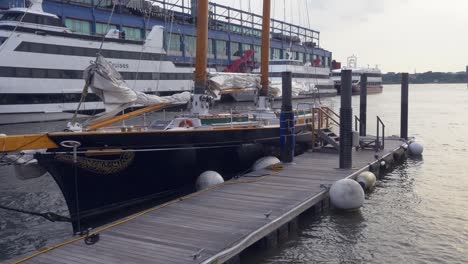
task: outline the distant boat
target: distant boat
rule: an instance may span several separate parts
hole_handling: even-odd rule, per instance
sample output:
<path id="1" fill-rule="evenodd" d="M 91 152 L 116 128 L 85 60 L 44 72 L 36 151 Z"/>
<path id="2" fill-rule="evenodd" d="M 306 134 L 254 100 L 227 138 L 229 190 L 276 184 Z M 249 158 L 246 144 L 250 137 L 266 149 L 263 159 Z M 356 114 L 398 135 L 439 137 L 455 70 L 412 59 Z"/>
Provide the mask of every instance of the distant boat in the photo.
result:
<path id="1" fill-rule="evenodd" d="M 269 61 L 269 77 L 272 97 L 280 98 L 282 93 L 281 89 L 282 85 L 282 80 L 281 76 L 282 72 L 288 71 L 292 72 L 293 82 L 292 81 L 293 98 L 331 97 L 332 96 L 336 96 L 337 92 L 334 88 L 334 83 L 330 76 L 330 68 L 322 65 L 320 59 L 312 64 L 313 63 L 304 63 L 303 61 L 291 59 L 274 59 Z M 242 93 L 237 92 L 226 94 L 224 94 L 224 98 L 228 96 L 236 101 L 252 101 L 256 96 L 257 89 L 251 89 Z M 251 72 L 254 73 L 260 73 L 260 69 L 256 69 Z"/>
<path id="2" fill-rule="evenodd" d="M 362 73 L 367 75 L 367 94 L 380 93 L 383 91 L 382 78 L 382 74 L 381 70 L 377 67 L 373 68 L 367 67 L 358 67 L 357 62 L 357 56 L 352 56 L 348 58 L 348 66 L 332 70 L 332 79 L 338 94 L 340 94 L 341 90 L 341 70 L 352 70 L 352 94 L 356 95 L 360 94 L 360 81 Z"/>

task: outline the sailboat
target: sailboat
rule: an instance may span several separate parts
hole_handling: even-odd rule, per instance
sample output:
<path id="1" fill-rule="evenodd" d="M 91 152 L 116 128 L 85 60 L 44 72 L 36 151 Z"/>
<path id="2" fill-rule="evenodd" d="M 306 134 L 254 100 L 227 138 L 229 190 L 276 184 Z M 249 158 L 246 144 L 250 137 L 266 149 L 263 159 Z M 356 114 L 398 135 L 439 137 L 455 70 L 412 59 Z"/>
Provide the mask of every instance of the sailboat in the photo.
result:
<path id="1" fill-rule="evenodd" d="M 6 136 L 0 137 L 0 142 L 4 156 L 30 155 L 32 159 L 25 162 L 23 166 L 36 166 L 49 172 L 62 191 L 70 213 L 70 218 L 75 232 L 80 232 L 97 225 L 105 214 L 117 211 L 124 207 L 150 200 L 167 198 L 188 187 L 192 186 L 200 173 L 207 170 L 216 170 L 227 179 L 238 173 L 247 169 L 261 156 L 277 154 L 280 142 L 279 115 L 269 109 L 268 88 L 268 77 L 270 4 L 269 0 L 264 1 L 263 47 L 262 52 L 262 87 L 260 91 L 256 111 L 243 114 L 209 114 L 210 96 L 206 94 L 207 72 L 206 61 L 208 33 L 208 0 L 198 0 L 198 16 L 197 61 L 195 75 L 195 89 L 192 95 L 182 94 L 167 98 L 154 98 L 160 103 L 126 114 L 108 117 L 133 103 L 141 103 L 145 101 L 139 94 L 125 88 L 125 83 L 104 57 L 100 57 L 87 70 L 86 85 L 91 87 L 95 93 L 101 96 L 108 109 L 108 115 L 102 116 L 87 126 L 82 126 L 74 121 L 69 124 L 69 131 L 28 135 Z M 188 102 L 191 106 L 191 112 L 168 121 L 155 121 L 148 125 L 135 126 L 115 125 L 121 122 L 146 113 L 160 110 L 172 105 Z M 296 115 L 295 128 L 296 144 L 310 144 L 312 138 L 311 123 L 312 117 L 310 113 Z M 128 100 L 121 101 L 123 93 Z"/>

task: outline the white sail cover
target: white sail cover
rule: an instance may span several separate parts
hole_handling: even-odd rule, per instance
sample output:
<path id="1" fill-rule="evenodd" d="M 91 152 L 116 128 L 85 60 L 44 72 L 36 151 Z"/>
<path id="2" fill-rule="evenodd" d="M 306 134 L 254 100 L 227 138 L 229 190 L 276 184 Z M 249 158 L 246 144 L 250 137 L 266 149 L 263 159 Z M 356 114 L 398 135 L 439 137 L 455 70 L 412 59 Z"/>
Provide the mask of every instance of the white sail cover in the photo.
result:
<path id="1" fill-rule="evenodd" d="M 115 70 L 111 63 L 109 63 L 103 56 L 98 55 L 96 62 L 87 67 L 84 72 L 84 78 L 93 92 L 100 97 L 104 104 L 107 112 L 115 112 L 119 109 L 124 109 L 133 105 L 142 105 L 146 106 L 167 103 L 181 104 L 186 103 L 190 100 L 191 94 L 187 92 L 162 97 L 143 93 L 132 90 L 123 79 L 119 72 Z"/>
<path id="2" fill-rule="evenodd" d="M 237 73 L 226 73 L 209 73 L 208 76 L 209 79 L 208 84 L 208 90 L 217 96 L 223 93 L 231 93 L 244 92 L 252 90 L 259 90 L 261 87 L 261 77 L 259 74 Z M 269 93 L 275 96 L 279 91 L 270 85 L 269 89 Z"/>
<path id="3" fill-rule="evenodd" d="M 220 91 L 224 90 L 239 89 L 258 89 L 260 86 L 260 75 L 256 74 L 236 73 L 209 73 L 208 78 L 209 76 L 209 84 L 211 89 Z"/>

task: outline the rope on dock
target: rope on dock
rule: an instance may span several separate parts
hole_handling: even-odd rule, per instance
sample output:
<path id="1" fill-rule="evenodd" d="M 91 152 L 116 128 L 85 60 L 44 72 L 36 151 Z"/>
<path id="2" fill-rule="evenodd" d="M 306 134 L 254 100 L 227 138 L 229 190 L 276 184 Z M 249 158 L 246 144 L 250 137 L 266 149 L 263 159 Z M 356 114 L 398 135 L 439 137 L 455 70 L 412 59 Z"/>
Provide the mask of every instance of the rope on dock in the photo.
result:
<path id="1" fill-rule="evenodd" d="M 18 264 L 23 263 L 33 258 L 51 251 L 64 246 L 68 245 L 81 240 L 85 240 L 89 237 L 99 237 L 99 233 L 101 233 L 112 228 L 129 222 L 147 214 L 153 212 L 157 211 L 164 208 L 182 201 L 187 200 L 201 194 L 218 188 L 225 185 L 243 184 L 248 183 L 253 183 L 258 182 L 268 177 L 273 176 L 284 169 L 284 166 L 281 164 L 276 164 L 266 167 L 273 172 L 252 180 L 246 180 L 228 181 L 221 184 L 210 187 L 194 193 L 188 195 L 163 204 L 161 205 L 144 211 L 129 217 L 121 221 L 119 221 L 99 229 L 93 232 L 89 232 L 86 236 L 82 236 L 66 241 L 45 249 L 37 252 L 29 256 L 19 260 L 13 263 Z"/>
<path id="2" fill-rule="evenodd" d="M 15 208 L 10 207 L 8 206 L 0 205 L 0 209 L 17 212 L 21 213 L 26 214 L 42 217 L 52 222 L 71 222 L 71 219 L 67 217 L 56 214 L 57 213 L 49 212 L 43 213 L 26 210 Z"/>

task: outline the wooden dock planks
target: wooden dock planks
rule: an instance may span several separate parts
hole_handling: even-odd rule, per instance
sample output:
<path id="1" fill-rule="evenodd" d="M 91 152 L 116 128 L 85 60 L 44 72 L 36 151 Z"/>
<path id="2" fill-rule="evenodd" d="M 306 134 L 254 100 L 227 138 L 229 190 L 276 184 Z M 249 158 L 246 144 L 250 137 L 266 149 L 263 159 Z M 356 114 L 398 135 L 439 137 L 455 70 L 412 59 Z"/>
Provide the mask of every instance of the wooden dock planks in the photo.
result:
<path id="1" fill-rule="evenodd" d="M 337 180 L 348 177 L 354 173 L 366 168 L 375 159 L 373 151 L 353 152 L 353 170 L 338 170 L 338 155 L 322 153 L 307 153 L 295 158 L 294 163 L 277 172 L 265 170 L 250 173 L 244 177 L 232 180 L 221 186 L 193 196 L 155 211 L 150 212 L 126 223 L 112 227 L 100 233 L 100 241 L 93 245 L 87 245 L 81 240 L 60 247 L 30 259 L 27 263 L 146 263 L 201 263 L 228 248 L 238 246 L 218 259 L 220 263 L 238 254 L 244 249 L 289 221 L 322 199 L 326 190 L 322 185 L 329 185 Z M 379 156 L 390 153 L 404 143 L 398 140 L 387 140 L 385 149 Z M 198 252 L 199 256 L 194 257 Z"/>

